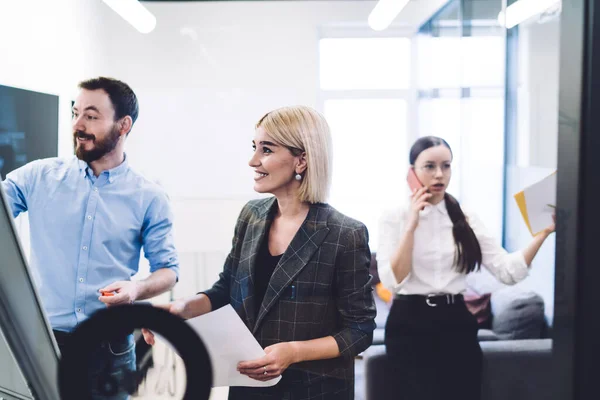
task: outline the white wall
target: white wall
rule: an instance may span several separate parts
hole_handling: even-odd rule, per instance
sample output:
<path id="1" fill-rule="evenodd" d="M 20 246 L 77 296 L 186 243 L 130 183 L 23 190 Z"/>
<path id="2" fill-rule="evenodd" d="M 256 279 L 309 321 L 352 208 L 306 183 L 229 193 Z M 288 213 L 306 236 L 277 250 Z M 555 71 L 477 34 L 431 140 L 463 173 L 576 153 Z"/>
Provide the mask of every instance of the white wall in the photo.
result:
<path id="1" fill-rule="evenodd" d="M 372 6 L 370 2 L 240 2 L 155 4 L 147 3 L 147 7 L 157 16 L 157 29 L 149 35 L 140 35 L 114 15 L 102 15 L 107 25 L 106 40 L 117 44 L 109 48 L 103 63 L 98 65 L 98 73 L 111 75 L 129 82 L 139 95 L 141 108 L 139 120 L 130 138 L 128 148 L 133 164 L 160 181 L 174 198 L 253 198 L 251 169 L 247 166 L 255 122 L 266 112 L 285 105 L 302 104 L 316 107 L 318 98 L 318 29 L 320 25 L 333 22 L 365 20 Z"/>

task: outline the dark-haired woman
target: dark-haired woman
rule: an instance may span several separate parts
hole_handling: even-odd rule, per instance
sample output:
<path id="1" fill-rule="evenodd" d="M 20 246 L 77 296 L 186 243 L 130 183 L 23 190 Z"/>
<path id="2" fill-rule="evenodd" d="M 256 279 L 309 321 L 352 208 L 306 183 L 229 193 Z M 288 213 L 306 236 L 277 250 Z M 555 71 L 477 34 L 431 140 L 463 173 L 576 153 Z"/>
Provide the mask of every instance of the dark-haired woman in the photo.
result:
<path id="1" fill-rule="evenodd" d="M 409 205 L 384 214 L 380 222 L 380 246 L 377 252 L 378 270 L 382 283 L 394 293 L 395 297 L 386 323 L 385 342 L 388 354 L 393 360 L 390 375 L 398 384 L 398 398 L 405 400 L 435 400 L 448 399 L 475 400 L 480 398 L 482 355 L 477 336 L 477 324 L 473 315 L 467 310 L 461 294 L 466 288 L 465 278 L 467 274 L 484 266 L 499 280 L 507 284 L 515 284 L 528 276 L 528 267 L 544 241 L 555 229 L 554 223 L 537 235 L 525 249 L 509 254 L 486 231 L 476 216 L 464 212 L 455 198 L 446 192 L 451 176 L 452 152 L 447 142 L 440 138 L 430 136 L 418 139 L 411 148 L 409 157 L 411 166 L 424 187 L 413 192 Z"/>

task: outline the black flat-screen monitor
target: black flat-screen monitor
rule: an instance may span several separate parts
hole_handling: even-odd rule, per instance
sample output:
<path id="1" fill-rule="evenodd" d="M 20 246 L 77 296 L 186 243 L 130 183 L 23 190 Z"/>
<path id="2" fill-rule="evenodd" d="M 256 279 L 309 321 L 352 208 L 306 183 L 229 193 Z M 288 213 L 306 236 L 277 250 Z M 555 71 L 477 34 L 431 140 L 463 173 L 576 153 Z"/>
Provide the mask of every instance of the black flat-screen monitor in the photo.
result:
<path id="1" fill-rule="evenodd" d="M 0 85 L 0 179 L 4 179 L 9 172 L 33 160 L 57 156 L 58 148 L 59 96 L 7 86 Z"/>

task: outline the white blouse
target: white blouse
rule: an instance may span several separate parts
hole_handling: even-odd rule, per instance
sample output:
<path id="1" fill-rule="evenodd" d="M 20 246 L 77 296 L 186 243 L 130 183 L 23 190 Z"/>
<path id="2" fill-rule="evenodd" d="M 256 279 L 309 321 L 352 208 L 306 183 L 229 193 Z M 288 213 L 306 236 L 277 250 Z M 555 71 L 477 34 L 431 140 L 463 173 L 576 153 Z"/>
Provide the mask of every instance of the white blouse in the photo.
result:
<path id="1" fill-rule="evenodd" d="M 390 259 L 397 250 L 401 238 L 404 232 L 409 210 L 408 206 L 386 212 L 380 219 L 379 234 L 379 247 L 376 255 L 379 276 L 382 284 L 394 293 L 403 294 L 458 294 L 466 291 L 466 275 L 456 271 L 455 243 L 452 231 L 453 225 L 446 208 L 445 200 L 435 205 L 430 205 L 420 212 L 419 222 L 414 234 L 414 242 L 411 271 L 401 283 L 397 281 L 390 265 Z M 516 284 L 528 275 L 529 269 L 521 251 L 509 253 L 499 245 L 495 239 L 488 234 L 481 222 L 475 215 L 465 212 L 466 217 L 478 240 L 482 253 L 482 266 L 491 272 L 497 279 L 506 284 Z"/>

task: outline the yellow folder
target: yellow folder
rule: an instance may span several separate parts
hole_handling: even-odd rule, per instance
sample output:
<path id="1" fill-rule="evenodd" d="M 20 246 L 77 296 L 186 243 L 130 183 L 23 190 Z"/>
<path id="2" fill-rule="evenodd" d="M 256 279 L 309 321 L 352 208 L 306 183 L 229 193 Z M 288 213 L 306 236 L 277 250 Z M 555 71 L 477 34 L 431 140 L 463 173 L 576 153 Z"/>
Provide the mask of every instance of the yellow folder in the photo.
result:
<path id="1" fill-rule="evenodd" d="M 535 236 L 552 223 L 552 217 L 556 201 L 556 171 L 541 180 L 527 187 L 514 195 L 517 204 L 524 221 L 531 235 Z"/>

